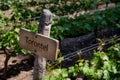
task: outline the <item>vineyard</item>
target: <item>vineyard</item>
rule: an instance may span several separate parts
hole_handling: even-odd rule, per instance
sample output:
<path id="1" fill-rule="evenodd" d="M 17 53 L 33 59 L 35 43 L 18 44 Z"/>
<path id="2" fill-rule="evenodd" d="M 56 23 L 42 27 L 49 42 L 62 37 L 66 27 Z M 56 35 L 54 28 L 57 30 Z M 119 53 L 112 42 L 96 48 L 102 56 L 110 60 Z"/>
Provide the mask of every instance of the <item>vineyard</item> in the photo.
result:
<path id="1" fill-rule="evenodd" d="M 59 54 L 57 59 L 53 64 L 51 61 L 47 61 L 46 69 L 47 69 L 46 73 L 45 80 L 120 80 L 120 24 L 120 1 L 118 0 L 0 0 L 0 80 L 33 80 L 33 76 L 34 72 L 33 73 L 34 62 L 35 58 L 33 53 L 20 47 L 19 43 L 20 31 L 21 28 L 24 28 L 36 33 L 38 32 L 38 28 L 40 25 L 40 18 L 43 9 L 47 9 L 51 11 L 53 19 L 52 24 L 50 35 L 50 37 L 58 40 L 60 44 L 59 47 Z M 38 80 L 42 80 L 39 77 Z"/>

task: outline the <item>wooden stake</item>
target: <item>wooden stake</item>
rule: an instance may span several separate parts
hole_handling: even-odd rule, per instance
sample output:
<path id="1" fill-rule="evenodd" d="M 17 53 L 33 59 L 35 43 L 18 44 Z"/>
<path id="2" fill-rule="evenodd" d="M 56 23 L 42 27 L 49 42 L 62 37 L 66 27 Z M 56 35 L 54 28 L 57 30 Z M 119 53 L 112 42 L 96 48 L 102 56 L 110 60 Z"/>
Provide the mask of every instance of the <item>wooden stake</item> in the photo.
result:
<path id="1" fill-rule="evenodd" d="M 38 28 L 38 33 L 40 33 L 44 35 L 49 37 L 50 35 L 50 31 L 52 23 L 52 14 L 49 10 L 45 9 L 44 9 L 41 15 L 40 20 L 40 24 Z M 35 56 L 34 69 L 34 73 L 33 80 L 36 80 L 40 78 L 42 80 L 44 80 L 46 69 L 46 58 L 36 55 Z"/>

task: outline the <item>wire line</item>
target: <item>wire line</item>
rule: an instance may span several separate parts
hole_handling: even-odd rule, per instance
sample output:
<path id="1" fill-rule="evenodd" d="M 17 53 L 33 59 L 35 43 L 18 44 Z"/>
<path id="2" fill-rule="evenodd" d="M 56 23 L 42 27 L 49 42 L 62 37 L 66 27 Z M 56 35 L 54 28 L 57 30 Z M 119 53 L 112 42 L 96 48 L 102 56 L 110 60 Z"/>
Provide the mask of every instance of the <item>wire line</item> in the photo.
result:
<path id="1" fill-rule="evenodd" d="M 70 60 L 70 58 L 74 57 L 80 54 L 76 54 L 79 52 L 85 53 L 98 48 L 99 43 L 93 45 L 92 46 L 86 47 L 77 51 L 74 52 L 66 55 L 58 58 L 59 61 L 62 57 L 64 59 L 62 61 Z M 106 41 L 108 43 L 105 43 L 104 47 L 105 46 L 111 43 L 109 40 L 110 40 L 110 39 Z M 120 38 L 120 34 L 119 36 L 113 38 Z M 112 39 L 112 38 L 111 37 L 111 39 Z M 86 51 L 86 49 L 87 49 L 87 50 Z"/>

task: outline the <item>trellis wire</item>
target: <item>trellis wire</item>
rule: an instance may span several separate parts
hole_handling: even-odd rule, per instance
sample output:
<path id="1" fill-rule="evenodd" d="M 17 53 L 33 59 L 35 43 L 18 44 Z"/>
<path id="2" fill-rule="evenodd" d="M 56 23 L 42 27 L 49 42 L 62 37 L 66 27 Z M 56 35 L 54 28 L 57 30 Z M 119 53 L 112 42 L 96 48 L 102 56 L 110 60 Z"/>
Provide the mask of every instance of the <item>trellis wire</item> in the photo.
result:
<path id="1" fill-rule="evenodd" d="M 73 57 L 75 57 L 75 56 L 81 56 L 81 53 L 85 53 L 92 50 L 97 49 L 98 46 L 97 45 L 99 45 L 99 43 L 94 44 L 94 46 L 85 47 L 85 48 L 79 50 L 69 54 L 67 54 L 67 55 L 60 57 L 56 60 L 56 62 L 54 63 L 54 65 L 52 65 L 51 69 L 53 69 L 53 68 L 62 62 L 64 61 L 71 61 Z M 109 40 L 106 41 L 107 43 L 104 45 L 105 46 L 111 43 Z M 113 38 L 120 38 L 120 35 L 116 37 Z M 88 48 L 88 50 L 85 50 L 86 49 Z M 120 39 L 117 40 L 119 41 Z M 82 50 L 84 50 L 83 52 Z M 80 53 L 79 55 L 78 53 Z M 91 47 L 93 47 L 91 48 Z M 112 39 L 112 38 L 111 38 Z M 69 56 L 68 55 L 69 55 Z M 68 56 L 68 57 L 67 56 Z"/>
<path id="2" fill-rule="evenodd" d="M 86 48 L 80 49 L 81 50 L 75 51 L 76 52 L 71 53 L 64 56 L 58 58 L 57 60 L 59 61 L 60 59 L 62 61 L 70 60 L 70 58 L 74 57 L 78 55 L 79 56 L 79 54 L 76 54 L 80 52 L 85 53 L 89 51 L 96 49 L 98 48 L 99 43 L 97 43 L 93 45 L 88 47 L 85 47 Z M 107 45 L 111 43 L 108 39 L 106 42 L 108 43 L 105 43 L 104 47 L 106 45 Z M 120 38 L 120 35 L 116 37 L 113 38 Z M 86 49 L 88 49 L 86 50 Z M 112 39 L 112 38 L 111 38 Z M 62 59 L 62 60 L 61 59 Z"/>
<path id="3" fill-rule="evenodd" d="M 96 46 L 84 51 L 78 50 L 80 51 L 76 51 L 76 53 L 80 52 L 81 51 L 83 53 L 85 53 L 94 49 L 98 49 L 97 48 L 99 44 L 98 42 L 96 45 Z M 77 53 L 76 55 L 74 51 L 73 55 L 72 55 L 66 58 L 65 60 L 67 60 L 67 58 L 69 59 L 70 58 L 78 55 Z M 103 46 L 110 44 L 111 42 L 110 41 L 106 41 L 107 43 Z M 120 36 L 115 37 L 117 38 L 120 37 Z"/>
<path id="4" fill-rule="evenodd" d="M 63 57 L 66 57 L 75 53 L 80 52 L 78 51 L 83 51 L 90 48 L 98 45 L 99 44 L 93 44 L 92 46 L 86 47 L 80 50 L 76 51 L 73 53 L 68 54 Z"/>

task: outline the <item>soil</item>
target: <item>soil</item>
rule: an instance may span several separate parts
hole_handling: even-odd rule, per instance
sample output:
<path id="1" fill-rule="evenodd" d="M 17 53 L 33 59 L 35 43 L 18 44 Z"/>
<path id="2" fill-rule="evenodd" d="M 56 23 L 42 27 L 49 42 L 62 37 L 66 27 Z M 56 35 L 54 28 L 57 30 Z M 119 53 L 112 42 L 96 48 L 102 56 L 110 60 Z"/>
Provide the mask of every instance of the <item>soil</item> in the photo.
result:
<path id="1" fill-rule="evenodd" d="M 33 56 L 23 55 L 21 54 L 16 57 L 11 57 L 8 63 L 8 68 L 6 76 L 5 75 L 3 72 L 4 68 L 4 66 L 5 54 L 0 54 L 0 80 L 33 80 L 33 71 L 34 61 L 34 57 Z"/>

